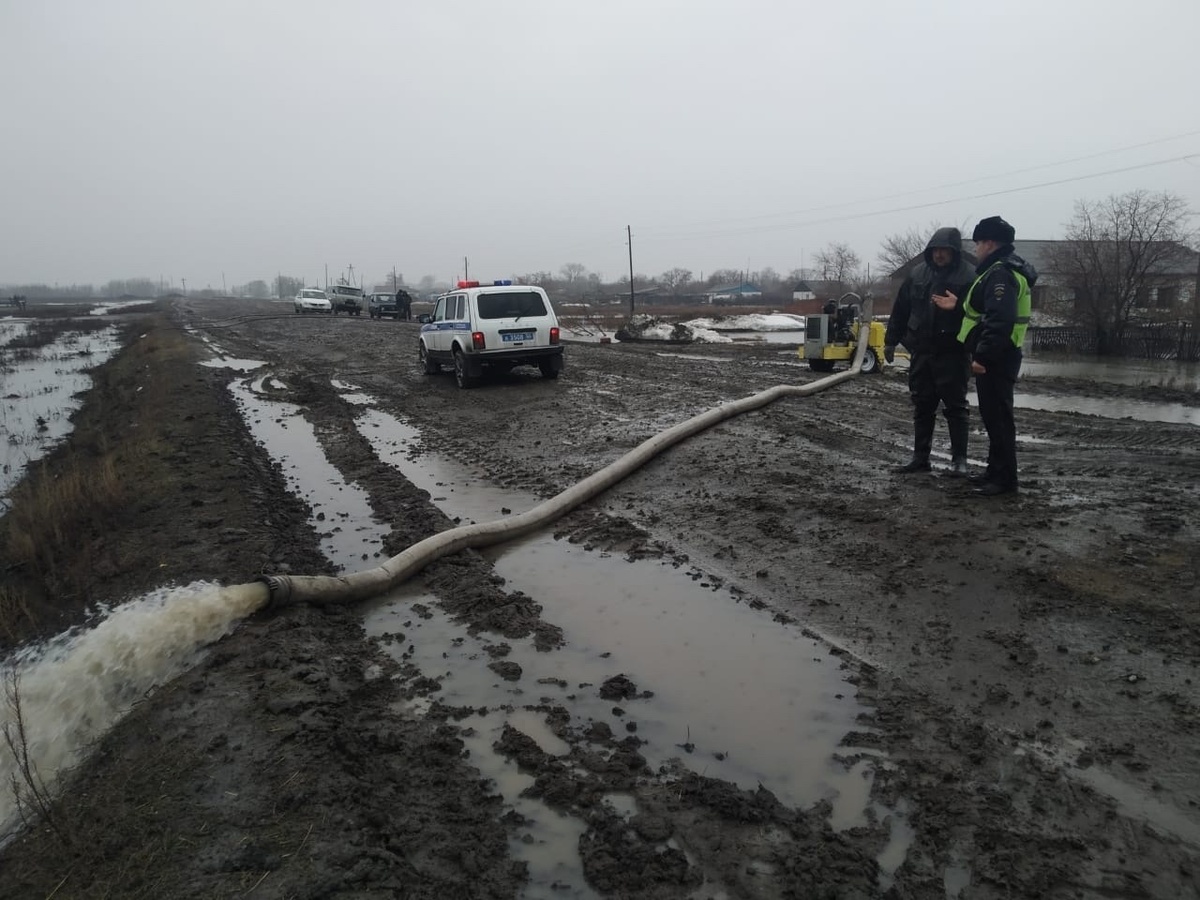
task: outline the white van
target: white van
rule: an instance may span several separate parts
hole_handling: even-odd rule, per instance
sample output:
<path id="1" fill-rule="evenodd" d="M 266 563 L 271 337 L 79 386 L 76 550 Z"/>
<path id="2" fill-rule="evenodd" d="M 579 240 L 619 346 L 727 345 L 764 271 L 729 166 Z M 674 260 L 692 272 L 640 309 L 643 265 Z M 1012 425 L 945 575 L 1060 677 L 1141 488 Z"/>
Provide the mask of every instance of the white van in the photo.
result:
<path id="1" fill-rule="evenodd" d="M 546 379 L 556 379 L 563 368 L 563 351 L 558 320 L 546 292 L 540 287 L 513 284 L 507 280 L 485 285 L 475 281 L 460 281 L 456 289 L 438 297 L 429 322 L 422 324 L 419 341 L 419 358 L 427 374 L 439 373 L 443 365 L 452 365 L 458 385 L 463 388 L 471 387 L 487 368 L 506 372 L 519 364 L 537 366 Z"/>

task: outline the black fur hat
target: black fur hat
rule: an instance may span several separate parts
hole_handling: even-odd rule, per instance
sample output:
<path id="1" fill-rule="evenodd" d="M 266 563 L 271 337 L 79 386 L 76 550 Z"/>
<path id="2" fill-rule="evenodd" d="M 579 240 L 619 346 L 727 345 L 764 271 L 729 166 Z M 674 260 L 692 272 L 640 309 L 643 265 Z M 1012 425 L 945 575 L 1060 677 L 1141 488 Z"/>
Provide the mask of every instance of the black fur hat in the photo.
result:
<path id="1" fill-rule="evenodd" d="M 1012 243 L 1015 237 L 1015 229 L 1000 216 L 992 216 L 981 220 L 976 226 L 972 234 L 972 240 L 977 242 L 987 240 L 992 240 L 1002 244 Z"/>

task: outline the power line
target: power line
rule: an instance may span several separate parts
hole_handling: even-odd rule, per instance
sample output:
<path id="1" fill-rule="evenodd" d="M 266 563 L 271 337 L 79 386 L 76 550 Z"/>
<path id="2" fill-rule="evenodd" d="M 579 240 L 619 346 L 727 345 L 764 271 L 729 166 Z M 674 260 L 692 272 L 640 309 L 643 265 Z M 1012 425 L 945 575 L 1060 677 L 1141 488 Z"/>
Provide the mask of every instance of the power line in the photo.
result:
<path id="1" fill-rule="evenodd" d="M 1200 135 L 1200 129 L 1188 132 L 1164 137 L 1152 140 L 1052 162 L 972 178 L 946 184 L 910 190 L 876 197 L 825 205 L 786 212 L 770 213 L 697 222 L 693 226 L 712 225 L 739 222 L 747 222 L 827 211 L 868 203 L 872 203 L 957 187 L 1080 162 Z M 655 226 L 641 226 L 640 230 L 654 230 Z"/>
<path id="2" fill-rule="evenodd" d="M 799 222 L 692 233 L 682 233 L 675 235 L 652 235 L 643 239 L 651 241 L 687 240 L 795 229 L 814 225 L 845 221 L 929 208 L 960 202 L 982 199 L 1054 186 L 1178 162 L 1185 162 L 1200 157 L 1200 152 L 1145 163 L 1029 185 L 911 205 L 804 221 Z"/>

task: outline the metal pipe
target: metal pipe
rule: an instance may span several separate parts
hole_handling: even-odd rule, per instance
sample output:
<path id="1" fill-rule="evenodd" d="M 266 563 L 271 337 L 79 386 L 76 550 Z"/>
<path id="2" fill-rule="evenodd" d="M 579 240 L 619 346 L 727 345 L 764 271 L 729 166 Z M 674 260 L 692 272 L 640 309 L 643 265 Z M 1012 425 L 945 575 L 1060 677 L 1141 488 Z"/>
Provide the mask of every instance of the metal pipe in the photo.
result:
<path id="1" fill-rule="evenodd" d="M 464 549 L 485 547 L 517 538 L 547 525 L 612 486 L 676 444 L 723 421 L 760 408 L 782 398 L 817 393 L 858 375 L 868 345 L 869 327 L 861 327 L 856 352 L 850 369 L 803 385 L 779 385 L 750 396 L 708 410 L 651 437 L 609 465 L 526 512 L 495 521 L 461 526 L 430 536 L 373 568 L 341 576 L 268 575 L 257 579 L 268 587 L 270 607 L 297 603 L 325 604 L 357 602 L 376 596 L 401 583 L 437 559 Z M 864 313 L 864 325 L 869 324 L 869 314 Z"/>

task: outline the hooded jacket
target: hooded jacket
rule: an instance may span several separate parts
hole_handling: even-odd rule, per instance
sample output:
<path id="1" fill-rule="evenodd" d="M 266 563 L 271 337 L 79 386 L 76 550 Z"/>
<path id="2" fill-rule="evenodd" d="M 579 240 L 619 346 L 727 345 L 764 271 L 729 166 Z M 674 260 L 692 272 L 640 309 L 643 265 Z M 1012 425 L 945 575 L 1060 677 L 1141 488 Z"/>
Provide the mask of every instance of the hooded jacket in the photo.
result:
<path id="1" fill-rule="evenodd" d="M 885 334 L 885 344 L 894 346 L 901 343 L 913 354 L 937 351 L 962 352 L 956 338 L 962 321 L 962 302 L 975 276 L 975 270 L 962 257 L 962 239 L 958 228 L 944 227 L 936 230 L 925 248 L 923 261 L 917 264 L 901 286 L 894 303 Z M 931 298 L 934 293 L 943 294 L 948 290 L 960 299 L 956 308 L 949 311 L 937 309 Z M 932 251 L 937 248 L 949 249 L 953 253 L 951 262 L 945 267 L 935 266 Z"/>

